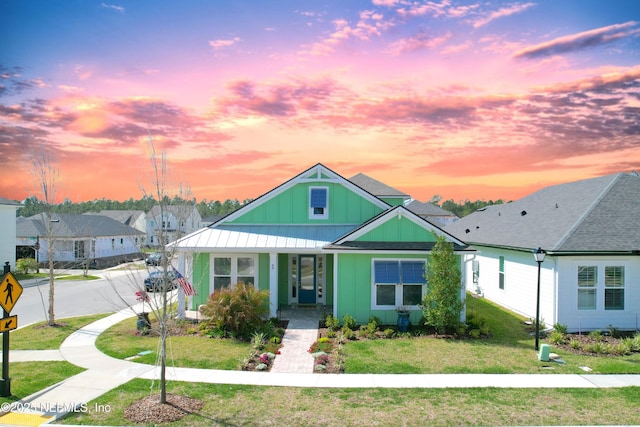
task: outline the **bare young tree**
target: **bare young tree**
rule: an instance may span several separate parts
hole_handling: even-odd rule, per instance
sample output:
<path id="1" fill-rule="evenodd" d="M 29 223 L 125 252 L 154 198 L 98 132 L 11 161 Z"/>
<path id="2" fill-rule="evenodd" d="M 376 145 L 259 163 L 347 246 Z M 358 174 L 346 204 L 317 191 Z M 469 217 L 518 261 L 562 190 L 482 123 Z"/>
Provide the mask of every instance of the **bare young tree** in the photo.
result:
<path id="1" fill-rule="evenodd" d="M 160 262 L 159 269 L 161 277 L 156 287 L 154 296 L 148 299 L 149 307 L 158 323 L 157 327 L 160 340 L 158 362 L 160 370 L 159 386 L 160 390 L 160 403 L 166 403 L 166 373 L 167 339 L 176 316 L 170 296 L 173 289 L 178 286 L 175 277 L 176 272 L 172 264 L 175 250 L 172 246 L 167 245 L 184 234 L 184 224 L 188 216 L 187 212 L 194 207 L 188 204 L 189 187 L 181 184 L 171 191 L 168 176 L 166 156 L 163 151 L 158 157 L 152 138 L 148 137 L 151 151 L 152 183 L 152 189 L 150 193 L 144 190 L 145 196 L 149 196 L 157 201 L 156 209 L 153 210 L 152 219 L 156 225 L 154 237 L 156 241 L 160 255 Z M 181 272 L 186 276 L 187 272 Z"/>
<path id="2" fill-rule="evenodd" d="M 57 194 L 58 186 L 61 181 L 61 177 L 60 172 L 52 161 L 50 157 L 44 150 L 33 155 L 31 159 L 31 168 L 30 170 L 34 183 L 35 190 L 44 206 L 44 210 L 41 214 L 41 220 L 46 233 L 49 273 L 49 293 L 48 304 L 49 304 L 47 317 L 49 326 L 55 326 L 54 294 L 55 286 L 54 270 L 55 252 L 55 237 L 53 231 L 54 222 L 53 209 Z"/>

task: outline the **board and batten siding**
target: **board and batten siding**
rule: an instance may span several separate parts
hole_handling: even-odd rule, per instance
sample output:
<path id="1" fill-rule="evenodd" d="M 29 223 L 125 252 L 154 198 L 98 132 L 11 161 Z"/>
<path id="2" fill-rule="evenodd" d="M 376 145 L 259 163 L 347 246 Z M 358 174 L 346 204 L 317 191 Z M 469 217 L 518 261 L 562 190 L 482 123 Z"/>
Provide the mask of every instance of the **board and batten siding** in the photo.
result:
<path id="1" fill-rule="evenodd" d="M 264 202 L 235 220 L 228 222 L 232 224 L 310 224 L 314 223 L 331 224 L 359 224 L 378 214 L 383 210 L 342 185 L 324 181 L 300 183 L 290 188 L 273 198 Z M 328 219 L 309 219 L 309 187 L 328 187 Z"/>
<path id="2" fill-rule="evenodd" d="M 394 217 L 379 226 L 356 239 L 358 241 L 396 242 L 436 242 L 436 235 L 422 226 L 404 217 L 397 219 Z"/>
<path id="3" fill-rule="evenodd" d="M 372 259 L 421 259 L 428 263 L 428 257 L 424 255 L 390 254 L 336 254 L 338 261 L 338 275 L 337 316 L 340 320 L 346 314 L 353 316 L 358 324 L 367 324 L 370 317 L 377 316 L 386 325 L 397 323 L 397 311 L 393 310 L 372 310 L 372 294 L 373 290 L 372 275 Z M 415 324 L 423 314 L 420 310 L 411 312 L 411 321 Z"/>

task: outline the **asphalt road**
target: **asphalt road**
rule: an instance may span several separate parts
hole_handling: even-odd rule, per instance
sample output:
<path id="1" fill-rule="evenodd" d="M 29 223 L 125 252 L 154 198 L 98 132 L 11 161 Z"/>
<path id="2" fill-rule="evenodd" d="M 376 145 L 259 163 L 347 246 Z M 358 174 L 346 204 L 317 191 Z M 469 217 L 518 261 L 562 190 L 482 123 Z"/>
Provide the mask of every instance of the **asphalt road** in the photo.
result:
<path id="1" fill-rule="evenodd" d="M 70 280 L 56 279 L 54 285 L 54 314 L 56 319 L 93 314 L 113 312 L 139 303 L 136 299 L 135 291 L 143 289 L 143 282 L 148 274 L 147 270 L 119 269 L 117 270 L 91 270 L 88 274 L 101 277 L 97 280 Z M 30 324 L 47 320 L 47 315 L 49 307 L 49 284 L 48 279 L 20 281 L 23 288 L 23 292 L 9 315 L 18 315 L 18 327 L 23 327 Z M 68 270 L 70 274 L 82 274 L 82 270 Z"/>

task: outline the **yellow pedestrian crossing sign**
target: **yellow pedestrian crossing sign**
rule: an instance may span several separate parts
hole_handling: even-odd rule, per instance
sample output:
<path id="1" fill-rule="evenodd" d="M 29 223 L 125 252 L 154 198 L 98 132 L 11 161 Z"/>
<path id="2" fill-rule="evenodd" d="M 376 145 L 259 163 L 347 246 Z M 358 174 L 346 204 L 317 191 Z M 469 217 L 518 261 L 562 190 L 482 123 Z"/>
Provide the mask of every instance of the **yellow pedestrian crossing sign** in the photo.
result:
<path id="1" fill-rule="evenodd" d="M 21 295 L 23 291 L 23 288 L 11 272 L 7 272 L 2 279 L 2 281 L 0 284 L 0 306 L 8 313 L 10 312 Z"/>
<path id="2" fill-rule="evenodd" d="M 15 316 L 12 316 L 0 319 L 0 333 L 3 333 L 17 328 L 17 315 L 13 315 Z"/>

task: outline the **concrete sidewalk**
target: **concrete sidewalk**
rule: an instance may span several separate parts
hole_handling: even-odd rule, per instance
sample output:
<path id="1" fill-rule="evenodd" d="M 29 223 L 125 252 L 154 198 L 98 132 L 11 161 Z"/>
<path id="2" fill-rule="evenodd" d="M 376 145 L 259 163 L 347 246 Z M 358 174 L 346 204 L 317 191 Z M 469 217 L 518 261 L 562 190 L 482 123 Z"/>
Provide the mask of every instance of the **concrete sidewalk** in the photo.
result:
<path id="1" fill-rule="evenodd" d="M 290 319 L 291 333 L 286 337 L 284 350 L 276 359 L 278 371 L 257 372 L 177 368 L 167 368 L 167 378 L 173 381 L 270 386 L 340 388 L 454 388 L 485 387 L 510 388 L 602 388 L 640 386 L 640 375 L 516 374 L 313 374 L 313 360 L 307 351 L 317 335 L 317 320 L 314 324 L 309 318 Z M 11 353 L 20 355 L 20 360 L 64 360 L 88 370 L 12 404 L 11 412 L 0 417 L 0 425 L 37 425 L 49 423 L 76 408 L 80 408 L 88 402 L 96 399 L 108 391 L 134 378 L 159 379 L 159 369 L 153 366 L 112 358 L 100 352 L 95 346 L 96 338 L 110 326 L 135 315 L 129 308 L 90 324 L 75 332 L 64 341 L 59 351 L 24 351 Z"/>

